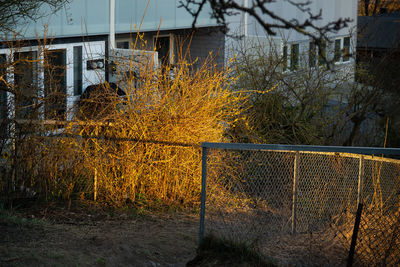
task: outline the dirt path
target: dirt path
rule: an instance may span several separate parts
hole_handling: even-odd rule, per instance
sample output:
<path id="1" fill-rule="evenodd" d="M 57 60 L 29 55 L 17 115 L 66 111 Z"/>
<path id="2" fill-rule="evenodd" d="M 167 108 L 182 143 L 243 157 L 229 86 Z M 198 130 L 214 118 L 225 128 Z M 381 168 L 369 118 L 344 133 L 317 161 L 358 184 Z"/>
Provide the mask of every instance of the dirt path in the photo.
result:
<path id="1" fill-rule="evenodd" d="M 92 218 L 99 215 L 66 213 L 53 219 L 42 220 L 13 217 L 0 220 L 0 266 L 152 266 L 184 266 L 190 260 L 194 258 L 197 243 L 198 225 L 198 216 L 185 214 L 154 214 L 143 216 L 130 216 L 123 214 L 110 216 L 102 214 L 103 218 Z"/>

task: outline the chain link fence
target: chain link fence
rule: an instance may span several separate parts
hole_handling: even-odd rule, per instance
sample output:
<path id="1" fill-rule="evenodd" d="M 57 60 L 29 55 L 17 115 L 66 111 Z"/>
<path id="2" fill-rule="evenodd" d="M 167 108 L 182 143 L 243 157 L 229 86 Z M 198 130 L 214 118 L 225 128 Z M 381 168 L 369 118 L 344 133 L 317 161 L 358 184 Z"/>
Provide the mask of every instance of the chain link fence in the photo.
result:
<path id="1" fill-rule="evenodd" d="M 376 159 L 367 160 L 363 161 L 362 195 L 361 195 L 363 207 L 361 214 L 357 242 L 355 247 L 354 264 L 361 266 L 369 265 L 378 266 L 400 266 L 400 233 L 399 229 L 400 225 L 400 176 L 399 174 L 400 170 L 399 161 L 395 161 L 387 159 Z"/>
<path id="2" fill-rule="evenodd" d="M 332 147 L 227 144 L 204 143 L 203 149 L 202 206 L 200 236 L 211 235 L 249 245 L 267 257 L 272 256 L 279 264 L 300 266 L 325 265 L 346 265 L 349 253 L 358 203 L 364 204 L 354 257 L 354 265 L 378 265 L 384 263 L 391 265 L 398 264 L 400 253 L 399 224 L 400 160 L 371 155 L 392 154 L 400 155 L 400 149 L 379 149 Z"/>
<path id="3" fill-rule="evenodd" d="M 32 131 L 13 139 L 9 138 L 6 146 L 1 148 L 0 171 L 0 201 L 9 204 L 20 202 L 24 203 L 36 199 L 54 200 L 61 199 L 67 200 L 78 199 L 89 201 L 94 201 L 117 207 L 132 203 L 148 207 L 170 206 L 198 207 L 200 197 L 201 151 L 200 146 L 196 144 L 150 139 L 144 140 L 139 138 L 125 137 L 114 127 L 105 123 L 81 124 L 71 123 L 59 131 L 58 125 L 51 125 L 50 131 Z M 35 130 L 40 127 L 50 127 L 49 125 L 35 125 L 30 127 Z"/>

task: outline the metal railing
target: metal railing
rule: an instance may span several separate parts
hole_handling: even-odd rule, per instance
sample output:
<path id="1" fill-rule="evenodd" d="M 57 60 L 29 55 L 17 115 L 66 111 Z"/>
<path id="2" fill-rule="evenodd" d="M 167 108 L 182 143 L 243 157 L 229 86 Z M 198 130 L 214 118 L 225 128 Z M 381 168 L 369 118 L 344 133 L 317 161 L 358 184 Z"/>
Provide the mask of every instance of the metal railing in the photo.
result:
<path id="1" fill-rule="evenodd" d="M 362 264 L 368 262 L 380 263 L 384 260 L 399 258 L 400 254 L 395 248 L 400 241 L 393 227 L 399 223 L 400 161 L 382 156 L 400 156 L 400 149 L 308 146 L 272 145 L 203 143 L 202 172 L 202 182 L 200 236 L 200 242 L 204 235 L 212 235 L 257 247 L 265 255 L 275 255 L 284 265 L 302 262 L 308 265 L 319 264 L 344 264 L 347 259 L 358 204 L 362 203 L 364 207 L 355 253 L 355 262 Z M 383 232 L 391 234 L 391 244 L 385 245 L 379 253 L 371 247 L 386 240 L 376 239 L 379 235 L 366 230 L 372 228 L 371 221 L 377 221 Z M 385 234 L 381 237 L 388 239 Z"/>

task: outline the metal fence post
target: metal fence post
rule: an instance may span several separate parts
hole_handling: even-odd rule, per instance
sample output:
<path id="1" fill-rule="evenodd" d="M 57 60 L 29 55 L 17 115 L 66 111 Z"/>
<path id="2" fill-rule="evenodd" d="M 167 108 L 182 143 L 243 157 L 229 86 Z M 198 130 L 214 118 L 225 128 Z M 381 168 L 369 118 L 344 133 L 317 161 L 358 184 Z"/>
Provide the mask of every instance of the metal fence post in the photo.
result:
<path id="1" fill-rule="evenodd" d="M 363 205 L 361 202 L 358 206 L 354 225 L 352 238 L 350 247 L 349 254 L 347 262 L 347 267 L 349 267 L 353 266 L 354 255 L 355 253 L 355 249 L 357 242 L 358 233 L 361 219 L 362 213 Z"/>
<path id="2" fill-rule="evenodd" d="M 358 233 L 361 219 L 363 206 L 363 196 L 362 192 L 363 188 L 364 164 L 364 156 L 360 154 L 359 165 L 358 187 L 357 198 L 357 210 L 353 232 L 348 258 L 347 265 L 349 267 L 353 266 L 353 261 L 354 257 L 355 249 L 357 242 Z"/>
<path id="3" fill-rule="evenodd" d="M 97 172 L 97 168 L 95 168 L 94 173 L 94 201 L 97 201 L 97 180 L 98 176 Z"/>
<path id="4" fill-rule="evenodd" d="M 298 150 L 295 154 L 294 162 L 294 166 L 293 185 L 293 190 L 292 215 L 292 219 L 291 230 L 293 235 L 297 234 L 296 233 L 296 220 L 297 200 L 297 189 L 298 179 L 299 165 L 298 167 L 299 161 L 299 154 Z"/>
<path id="5" fill-rule="evenodd" d="M 97 166 L 95 166 L 94 173 L 94 201 L 97 201 L 97 193 L 98 181 L 98 177 Z M 98 129 L 96 125 L 95 128 L 95 136 L 98 137 Z"/>
<path id="6" fill-rule="evenodd" d="M 204 229 L 205 211 L 206 191 L 206 187 L 207 167 L 207 149 L 206 147 L 202 147 L 202 171 L 201 190 L 201 202 L 200 221 L 199 240 L 199 247 L 203 239 L 204 233 Z"/>
<path id="7" fill-rule="evenodd" d="M 359 165 L 359 169 L 358 186 L 357 204 L 357 207 L 361 202 L 362 204 L 363 198 L 362 192 L 363 188 L 364 164 L 364 156 L 362 155 L 360 156 Z"/>

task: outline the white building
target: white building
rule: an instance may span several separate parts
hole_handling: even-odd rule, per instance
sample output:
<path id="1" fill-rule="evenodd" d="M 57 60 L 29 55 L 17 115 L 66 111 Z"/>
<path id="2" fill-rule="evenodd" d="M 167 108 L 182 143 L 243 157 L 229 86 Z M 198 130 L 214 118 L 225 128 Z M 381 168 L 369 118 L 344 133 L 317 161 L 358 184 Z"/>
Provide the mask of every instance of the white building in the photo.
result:
<path id="1" fill-rule="evenodd" d="M 292 29 L 276 29 L 276 36 L 269 36 L 264 30 L 254 17 L 248 15 L 242 12 L 229 19 L 230 33 L 244 36 L 241 41 L 251 45 L 253 42 L 264 43 L 266 47 L 273 45 L 277 52 L 287 58 L 287 66 L 293 68 L 302 67 L 295 65 L 305 64 L 318 65 L 318 54 L 321 53 L 312 41 L 311 38 Z M 337 20 L 341 18 L 348 18 L 352 20 L 346 28 L 340 29 L 338 32 L 327 34 L 331 42 L 326 44 L 326 51 L 323 52 L 329 60 L 333 59 L 336 65 L 341 65 L 354 66 L 354 59 L 350 56 L 355 52 L 357 21 L 357 0 L 319 0 L 313 1 L 307 6 L 312 14 L 318 14 L 321 10 L 321 19 L 316 22 L 316 26 L 321 26 Z M 288 20 L 295 19 L 301 23 L 308 19 L 309 15 L 287 1 L 277 1 L 268 5 L 276 14 L 283 17 Z M 226 46 L 225 52 L 227 57 L 231 57 L 235 52 L 235 47 L 239 42 L 233 38 L 227 38 L 225 42 Z M 241 0 L 245 6 L 251 6 L 251 1 L 247 0 Z M 265 22 L 276 22 L 266 15 L 264 15 Z M 301 63 L 300 56 L 305 54 L 308 58 Z M 306 29 L 312 33 L 313 29 Z M 303 1 L 293 1 L 296 2 L 305 2 Z"/>
<path id="2" fill-rule="evenodd" d="M 25 83 L 37 83 L 38 92 L 31 92 L 27 89 L 21 94 L 43 96 L 55 85 L 65 96 L 61 101 L 63 105 L 43 107 L 46 109 L 55 109 L 57 114 L 63 114 L 68 120 L 73 117 L 66 111 L 73 108 L 74 104 L 87 86 L 110 80 L 108 68 L 110 21 L 110 0 L 72 0 L 52 15 L 44 6 L 39 12 L 44 13 L 37 21 L 29 21 L 18 26 L 16 39 L 24 41 L 20 48 L 15 41 L 15 36 L 2 36 L 3 47 L 0 51 L 0 60 L 10 62 L 18 58 L 27 59 L 24 63 L 1 71 L 8 73 L 7 82 L 21 85 L 24 89 Z M 179 45 L 189 49 L 191 58 L 205 59 L 212 51 L 220 65 L 233 54 L 236 40 L 226 36 L 219 31 L 220 27 L 215 20 L 210 18 L 210 8 L 205 8 L 199 16 L 197 24 L 198 30 L 192 35 L 192 17 L 184 8 L 178 8 L 180 0 L 151 0 L 147 8 L 147 0 L 115 0 L 115 36 L 117 48 L 132 48 L 136 38 L 136 32 L 140 31 L 146 44 L 142 46 L 136 46 L 134 49 L 157 50 L 159 60 L 174 63 Z M 350 34 L 356 28 L 357 8 L 357 0 L 316 0 L 310 6 L 314 13 L 322 12 L 321 25 L 345 17 L 354 19 L 349 28 L 343 29 L 331 36 L 332 44 L 327 50 L 332 56 L 336 55 L 337 65 L 344 64 L 352 67 L 355 62 L 346 54 L 351 54 L 355 36 Z M 279 52 L 288 59 L 288 67 L 300 64 L 299 55 L 316 49 L 308 37 L 292 30 L 282 30 L 272 38 Z M 228 19 L 230 32 L 243 34 L 244 40 L 265 39 L 270 38 L 252 17 L 246 14 L 241 13 Z M 24 118 L 24 114 L 29 113 L 29 108 L 33 103 L 17 97 L 9 92 L 1 91 L 1 106 L 28 106 L 20 112 L 2 113 L 2 117 L 16 117 Z M 305 19 L 307 14 L 292 6 L 286 1 L 278 1 L 268 5 L 281 16 L 288 18 Z M 51 63 L 58 68 L 51 70 L 40 64 L 40 59 L 47 55 Z M 55 73 L 60 78 L 56 85 L 50 80 L 49 72 Z M 44 39 L 51 40 L 51 44 L 42 46 Z M 28 64 L 36 60 L 34 68 L 27 68 Z M 48 51 L 45 56 L 41 50 L 44 46 Z M 17 73 L 16 69 L 23 69 L 22 73 Z M 252 1 L 240 0 L 245 4 Z M 317 57 L 314 62 L 309 64 L 317 64 Z M 347 49 L 349 53 L 340 53 Z"/>

